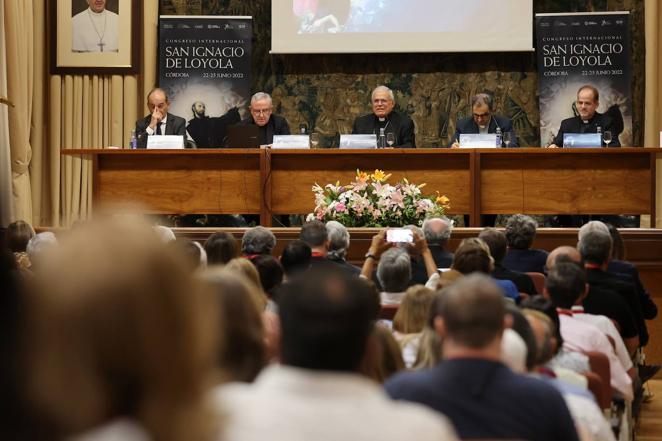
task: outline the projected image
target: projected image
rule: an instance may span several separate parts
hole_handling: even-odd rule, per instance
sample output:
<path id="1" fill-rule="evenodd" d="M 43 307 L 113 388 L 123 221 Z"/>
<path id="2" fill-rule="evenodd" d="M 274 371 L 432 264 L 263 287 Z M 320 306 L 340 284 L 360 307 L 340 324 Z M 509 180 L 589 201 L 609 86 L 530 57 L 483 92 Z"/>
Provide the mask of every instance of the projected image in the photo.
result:
<path id="1" fill-rule="evenodd" d="M 462 31 L 468 27 L 479 26 L 487 20 L 491 21 L 499 20 L 499 8 L 490 7 L 490 0 L 361 0 L 292 0 L 292 11 L 298 28 L 296 33 L 301 34 L 328 33 L 341 33 L 446 32 Z"/>

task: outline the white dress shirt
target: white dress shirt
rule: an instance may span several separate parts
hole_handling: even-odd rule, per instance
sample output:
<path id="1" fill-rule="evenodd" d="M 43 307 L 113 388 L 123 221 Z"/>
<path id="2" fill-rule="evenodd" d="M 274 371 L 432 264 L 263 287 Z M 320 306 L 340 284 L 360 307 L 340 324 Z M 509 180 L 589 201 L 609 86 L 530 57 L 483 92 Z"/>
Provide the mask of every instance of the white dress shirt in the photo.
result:
<path id="1" fill-rule="evenodd" d="M 225 414 L 224 431 L 218 440 L 247 441 L 261 440 L 280 441 L 329 441 L 350 440 L 399 441 L 403 440 L 432 441 L 457 440 L 457 436 L 448 420 L 440 414 L 417 404 L 391 400 L 377 383 L 358 374 L 316 371 L 276 365 L 266 367 L 253 384 L 231 384 L 219 387 L 213 393 L 213 399 L 219 410 Z"/>

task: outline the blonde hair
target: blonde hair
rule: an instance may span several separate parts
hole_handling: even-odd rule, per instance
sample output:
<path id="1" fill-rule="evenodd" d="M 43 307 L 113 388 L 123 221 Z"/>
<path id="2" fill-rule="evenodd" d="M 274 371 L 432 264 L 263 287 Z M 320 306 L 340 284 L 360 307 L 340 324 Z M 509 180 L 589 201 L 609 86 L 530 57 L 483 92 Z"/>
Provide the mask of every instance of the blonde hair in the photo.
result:
<path id="1" fill-rule="evenodd" d="M 219 318 L 219 333 L 225 337 L 223 344 L 219 345 L 217 352 L 218 365 L 222 372 L 224 381 L 235 381 L 252 382 L 267 362 L 265 339 L 265 332 L 262 317 L 263 303 L 258 288 L 242 275 L 221 267 L 217 267 L 201 272 L 200 277 L 214 292 Z"/>
<path id="2" fill-rule="evenodd" d="M 264 310 L 266 306 L 268 299 L 264 291 L 258 271 L 251 261 L 242 257 L 231 259 L 223 268 L 230 273 L 234 273 L 242 275 L 244 277 L 257 288 L 257 292 L 251 290 L 251 294 L 259 296 L 258 302 L 261 305 L 260 310 Z"/>
<path id="3" fill-rule="evenodd" d="M 403 334 L 420 333 L 424 328 L 429 316 L 430 308 L 434 299 L 434 291 L 422 285 L 416 285 L 408 288 L 394 317 L 393 324 L 394 330 Z"/>
<path id="4" fill-rule="evenodd" d="M 28 317 L 26 321 L 27 361 L 30 368 L 26 391 L 41 411 L 66 435 L 89 429 L 120 415 L 131 417 L 144 427 L 152 439 L 169 441 L 209 439 L 215 433 L 214 418 L 205 406 L 205 391 L 213 374 L 217 332 L 215 315 L 210 304 L 212 297 L 193 279 L 181 257 L 175 251 L 160 243 L 149 227 L 134 221 L 104 221 L 85 225 L 73 231 L 44 257 L 42 267 L 28 296 Z"/>

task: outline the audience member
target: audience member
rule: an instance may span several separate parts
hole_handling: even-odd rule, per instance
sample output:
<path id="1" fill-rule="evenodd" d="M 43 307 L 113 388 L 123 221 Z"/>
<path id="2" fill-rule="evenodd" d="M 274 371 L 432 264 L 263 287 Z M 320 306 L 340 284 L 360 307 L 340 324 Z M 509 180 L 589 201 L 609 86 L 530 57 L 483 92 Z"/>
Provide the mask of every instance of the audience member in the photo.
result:
<path id="1" fill-rule="evenodd" d="M 165 226 L 157 225 L 153 227 L 153 231 L 162 243 L 167 243 L 172 242 L 176 240 L 176 236 L 171 228 Z"/>
<path id="2" fill-rule="evenodd" d="M 505 321 L 505 310 L 503 298 L 499 288 L 491 278 L 481 274 L 475 274 L 463 278 L 439 293 L 440 300 L 435 303 L 433 324 L 436 331 L 442 338 L 444 360 L 436 368 L 415 372 L 397 374 L 386 382 L 386 391 L 394 398 L 422 403 L 448 416 L 453 423 L 461 438 L 551 440 L 578 440 L 571 416 L 561 396 L 554 388 L 535 379 L 516 374 L 500 362 L 502 337 Z"/>
<path id="3" fill-rule="evenodd" d="M 422 227 L 425 238 L 432 254 L 434 260 L 438 268 L 450 268 L 453 260 L 453 253 L 447 250 L 446 247 L 451 236 L 453 227 L 453 222 L 445 216 L 440 217 L 428 218 L 423 222 Z"/>
<path id="4" fill-rule="evenodd" d="M 177 239 L 175 242 L 171 242 L 176 250 L 184 256 L 188 268 L 193 272 L 197 270 L 207 268 L 207 255 L 203 247 L 198 242 L 185 239 Z"/>
<path id="5" fill-rule="evenodd" d="M 369 278 L 373 276 L 374 263 L 379 260 L 376 277 L 382 289 L 382 304 L 398 304 L 403 296 L 406 289 L 410 284 L 411 278 L 411 260 L 410 255 L 420 256 L 425 263 L 428 274 L 427 286 L 436 287 L 439 279 L 439 275 L 430 251 L 423 235 L 417 231 L 413 229 L 413 243 L 403 247 L 398 244 L 391 243 L 386 241 L 386 229 L 373 236 L 361 273 L 362 277 Z M 405 269 L 405 260 L 407 264 Z"/>
<path id="6" fill-rule="evenodd" d="M 281 365 L 272 365 L 264 369 L 253 385 L 226 385 L 215 393 L 216 401 L 227 414 L 224 438 L 236 441 L 261 439 L 280 440 L 317 440 L 364 439 L 395 440 L 409 439 L 426 440 L 456 440 L 452 427 L 441 417 L 437 418 L 421 407 L 389 401 L 376 384 L 359 373 L 370 340 L 374 338 L 373 329 L 376 314 L 373 295 L 364 281 L 339 272 L 317 271 L 312 270 L 284 286 L 280 302 L 280 312 L 282 323 Z"/>
<path id="7" fill-rule="evenodd" d="M 295 240 L 288 243 L 281 255 L 280 262 L 283 268 L 285 278 L 289 280 L 298 274 L 303 273 L 311 268 L 312 252 L 310 246 L 301 240 Z"/>
<path id="8" fill-rule="evenodd" d="M 489 248 L 485 242 L 478 238 L 466 238 L 460 244 L 456 250 L 452 267 L 452 269 L 464 275 L 468 275 L 474 273 L 481 273 L 486 275 L 490 275 L 494 268 L 494 261 L 490 254 Z M 512 281 L 494 279 L 495 283 L 500 286 L 505 296 L 515 301 L 519 301 L 520 296 L 516 286 Z"/>
<path id="9" fill-rule="evenodd" d="M 411 267 L 410 256 L 404 248 L 394 248 L 388 250 L 382 254 L 378 265 L 376 274 L 380 285 L 382 287 L 381 300 L 382 304 L 400 304 L 411 279 Z"/>
<path id="10" fill-rule="evenodd" d="M 268 297 L 277 301 L 277 292 L 282 283 L 284 274 L 282 265 L 280 263 L 276 258 L 270 255 L 259 255 L 252 259 L 251 261 L 256 268 L 259 274 L 262 287 Z"/>
<path id="11" fill-rule="evenodd" d="M 259 255 L 270 255 L 275 247 L 276 245 L 276 237 L 270 230 L 261 226 L 256 226 L 246 230 L 242 238 L 241 252 L 243 256 L 249 259 L 249 260 Z"/>
<path id="12" fill-rule="evenodd" d="M 595 230 L 588 232 L 582 236 L 578 243 L 577 249 L 581 255 L 586 269 L 587 279 L 590 286 L 615 292 L 623 298 L 627 303 L 634 316 L 637 326 L 639 338 L 639 343 L 641 347 L 645 346 L 648 342 L 648 333 L 640 300 L 633 284 L 621 280 L 616 276 L 606 271 L 611 252 L 612 240 L 608 232 Z"/>
<path id="13" fill-rule="evenodd" d="M 394 337 L 390 329 L 386 326 L 379 324 L 373 328 L 373 335 L 371 339 L 372 344 L 367 348 L 366 355 L 362 364 L 361 371 L 368 377 L 379 383 L 383 383 L 394 374 L 405 369 L 405 363 L 403 359 L 400 346 Z"/>
<path id="14" fill-rule="evenodd" d="M 583 302 L 584 311 L 591 314 L 607 316 L 616 323 L 629 353 L 634 354 L 639 346 L 639 340 L 638 329 L 635 318 L 627 302 L 619 295 L 613 291 L 604 289 L 589 285 L 589 291 Z M 548 271 L 558 262 L 565 261 L 570 261 L 582 265 L 582 259 L 578 249 L 569 246 L 562 246 L 553 250 L 549 255 L 546 266 Z"/>
<path id="15" fill-rule="evenodd" d="M 586 390 L 565 383 L 552 372 L 544 367 L 553 358 L 553 343 L 554 325 L 547 315 L 537 310 L 523 310 L 524 314 L 530 323 L 536 337 L 537 343 L 535 370 L 536 376 L 556 388 L 562 395 L 574 420 L 580 434 L 590 434 L 582 439 L 605 441 L 615 441 L 614 435 L 609 424 L 602 411 L 596 403 L 595 397 Z"/>
<path id="16" fill-rule="evenodd" d="M 515 271 L 522 272 L 536 272 L 543 273 L 548 253 L 543 250 L 535 249 L 531 249 L 538 225 L 536 221 L 528 215 L 517 214 L 510 217 L 506 223 L 505 232 L 508 248 L 506 255 L 502 263 L 505 268 Z"/>
<path id="17" fill-rule="evenodd" d="M 13 254 L 18 266 L 22 270 L 29 270 L 31 264 L 26 249 L 29 242 L 35 235 L 35 231 L 30 224 L 22 220 L 19 220 L 9 224 L 5 233 L 5 245 Z"/>
<path id="18" fill-rule="evenodd" d="M 361 268 L 351 264 L 346 260 L 348 251 L 350 244 L 350 235 L 346 227 L 337 221 L 328 221 L 326 224 L 328 239 L 328 247 L 327 258 L 336 263 L 347 268 L 351 272 L 358 276 L 361 272 Z"/>
<path id="19" fill-rule="evenodd" d="M 208 262 L 209 265 L 226 264 L 233 259 L 239 256 L 239 247 L 236 240 L 232 234 L 225 232 L 218 232 L 211 234 L 204 244 L 204 248 L 207 254 Z"/>
<path id="20" fill-rule="evenodd" d="M 403 358 L 407 368 L 411 368 L 415 363 L 419 352 L 421 336 L 430 312 L 430 308 L 434 299 L 434 291 L 421 285 L 415 285 L 407 289 L 393 320 L 393 325 L 394 335 L 401 348 Z"/>
<path id="21" fill-rule="evenodd" d="M 54 234 L 55 233 L 49 232 L 42 232 L 37 234 L 30 239 L 26 247 L 27 256 L 30 262 L 30 269 L 33 270 L 41 265 L 44 255 L 49 253 L 58 247 L 58 240 Z"/>
<path id="22" fill-rule="evenodd" d="M 215 438 L 220 417 L 207 408 L 206 388 L 214 374 L 214 350 L 218 334 L 213 331 L 216 321 L 211 297 L 186 269 L 181 256 L 158 241 L 146 225 L 139 225 L 134 218 L 131 222 L 107 221 L 75 229 L 42 261 L 29 297 L 27 327 L 30 380 L 25 383 L 39 413 L 52 420 L 63 439 L 81 433 L 90 439 L 159 440 L 202 440 Z"/>
<path id="23" fill-rule="evenodd" d="M 324 223 L 316 220 L 304 223 L 301 229 L 299 239 L 309 245 L 312 251 L 311 269 L 338 270 L 352 274 L 356 274 L 353 269 L 343 263 L 339 263 L 328 258 L 329 244 L 330 241 L 327 228 Z"/>
<path id="24" fill-rule="evenodd" d="M 510 270 L 504 267 L 502 263 L 507 251 L 507 241 L 504 233 L 494 228 L 486 228 L 479 234 L 478 238 L 482 240 L 488 245 L 491 255 L 494 260 L 494 269 L 491 274 L 493 278 L 501 280 L 509 280 L 513 282 L 520 293 L 524 293 L 530 295 L 535 295 L 537 292 L 531 277 L 523 273 Z"/>
<path id="25" fill-rule="evenodd" d="M 223 374 L 223 381 L 252 382 L 258 374 L 267 363 L 266 338 L 263 323 L 262 313 L 264 306 L 262 295 L 256 287 L 241 275 L 233 273 L 225 268 L 212 268 L 201 274 L 200 279 L 213 290 L 218 307 L 220 328 L 218 333 L 225 338 L 218 351 L 218 365 Z"/>
<path id="26" fill-rule="evenodd" d="M 598 328 L 575 317 L 571 310 L 563 306 L 578 304 L 586 291 L 586 284 L 581 271 L 577 271 L 577 266 L 572 263 L 557 262 L 555 266 L 549 271 L 545 285 L 545 295 L 552 300 L 558 311 L 560 323 L 560 332 L 563 338 L 564 345 L 567 349 L 580 352 L 595 351 L 601 352 L 608 357 L 611 374 L 611 386 L 628 401 L 632 401 L 633 397 L 632 382 L 624 367 L 616 356 L 613 348 L 606 336 Z"/>

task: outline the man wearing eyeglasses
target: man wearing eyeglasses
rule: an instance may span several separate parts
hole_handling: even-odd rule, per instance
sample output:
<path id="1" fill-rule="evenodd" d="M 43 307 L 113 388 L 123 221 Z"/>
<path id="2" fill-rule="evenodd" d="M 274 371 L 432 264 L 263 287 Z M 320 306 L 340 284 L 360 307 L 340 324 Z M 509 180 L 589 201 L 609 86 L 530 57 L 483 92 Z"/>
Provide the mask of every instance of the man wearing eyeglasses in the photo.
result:
<path id="1" fill-rule="evenodd" d="M 415 127 L 413 121 L 408 115 L 394 111 L 395 105 L 395 99 L 393 91 L 387 87 L 382 85 L 375 88 L 371 95 L 371 101 L 373 113 L 357 117 L 354 122 L 352 134 L 372 134 L 379 135 L 383 128 L 385 136 L 393 136 L 393 147 L 404 148 L 416 148 L 415 135 Z"/>
<path id="2" fill-rule="evenodd" d="M 519 147 L 518 140 L 514 130 L 510 119 L 506 117 L 493 114 L 493 101 L 491 96 L 487 94 L 481 93 L 473 96 L 471 100 L 473 116 L 462 119 L 457 122 L 455 133 L 450 141 L 450 147 L 455 148 L 460 148 L 460 134 L 491 134 L 496 133 L 499 128 L 502 134 L 510 133 L 510 142 L 506 147 Z M 502 146 L 505 145 L 502 137 Z"/>
<path id="3" fill-rule="evenodd" d="M 242 124 L 256 124 L 259 128 L 259 135 L 260 145 L 272 145 L 274 135 L 290 135 L 290 130 L 286 118 L 273 114 L 273 105 L 271 96 L 264 92 L 257 92 L 252 96 L 250 106 L 250 116 L 242 121 Z"/>

